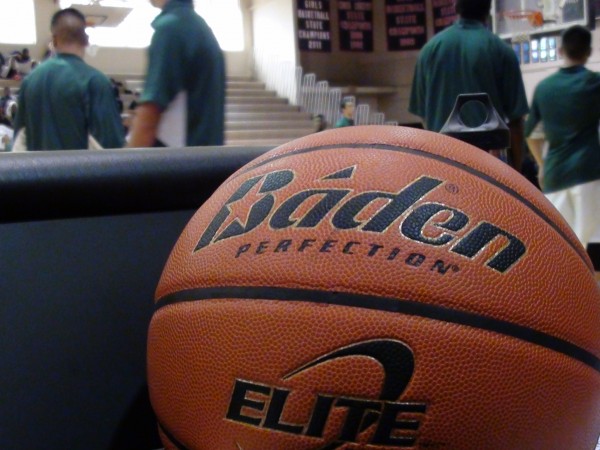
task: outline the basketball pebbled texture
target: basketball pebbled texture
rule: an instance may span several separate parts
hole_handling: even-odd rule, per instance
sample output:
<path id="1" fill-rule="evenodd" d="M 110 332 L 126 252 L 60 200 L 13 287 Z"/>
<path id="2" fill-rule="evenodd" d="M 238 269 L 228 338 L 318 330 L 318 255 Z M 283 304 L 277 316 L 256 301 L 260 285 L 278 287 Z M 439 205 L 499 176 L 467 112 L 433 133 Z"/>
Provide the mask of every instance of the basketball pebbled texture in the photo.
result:
<path id="1" fill-rule="evenodd" d="M 148 341 L 148 375 L 151 399 L 167 449 L 265 450 L 422 448 L 427 449 L 594 449 L 600 430 L 600 294 L 588 256 L 559 214 L 531 184 L 503 163 L 470 145 L 435 133 L 407 128 L 368 126 L 327 131 L 293 141 L 261 156 L 231 176 L 198 211 L 181 235 L 167 263 L 156 292 L 156 310 L 150 325 Z"/>

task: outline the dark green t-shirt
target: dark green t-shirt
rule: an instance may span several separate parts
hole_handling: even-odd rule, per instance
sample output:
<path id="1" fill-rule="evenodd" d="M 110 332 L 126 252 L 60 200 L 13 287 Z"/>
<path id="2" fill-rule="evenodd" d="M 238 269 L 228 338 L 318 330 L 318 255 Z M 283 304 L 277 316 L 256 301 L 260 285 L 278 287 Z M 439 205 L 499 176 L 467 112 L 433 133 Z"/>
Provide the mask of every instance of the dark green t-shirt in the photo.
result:
<path id="1" fill-rule="evenodd" d="M 598 129 L 600 120 L 600 74 L 589 70 L 580 65 L 562 69 L 540 82 L 535 90 L 530 114 L 525 125 L 525 135 L 529 136 L 539 122 L 543 123 L 545 137 L 549 144 L 549 148 L 544 164 L 544 192 L 552 192 L 595 180 L 600 179 L 600 146 Z"/>
<path id="2" fill-rule="evenodd" d="M 217 41 L 209 26 L 194 10 L 191 0 L 170 0 L 152 24 L 155 30 L 149 50 L 149 62 L 144 90 L 139 103 L 149 102 L 157 104 L 163 112 L 159 129 L 158 139 L 170 146 L 190 146 L 223 145 L 224 137 L 225 64 L 223 54 Z"/>
<path id="3" fill-rule="evenodd" d="M 424 118 L 427 130 L 440 131 L 448 118 L 459 94 L 476 93 L 487 93 L 500 116 L 508 121 L 522 117 L 528 112 L 528 105 L 519 64 L 513 50 L 478 21 L 459 19 L 451 26 L 437 35 L 424 46 L 420 53 L 415 69 L 409 107 L 410 112 Z M 486 121 L 484 116 L 471 119 L 471 125 Z"/>
<path id="4" fill-rule="evenodd" d="M 23 80 L 19 95 L 17 118 L 15 128 L 15 136 L 24 129 L 28 150 L 64 150 L 87 149 L 90 134 L 103 148 L 118 148 L 124 145 L 124 130 L 111 83 L 105 75 L 90 66 L 77 56 L 70 54 L 58 54 L 40 65 Z"/>
<path id="5" fill-rule="evenodd" d="M 354 121 L 353 119 L 349 119 L 344 116 L 342 116 L 336 123 L 334 127 L 334 128 L 338 128 L 352 126 L 354 125 Z"/>

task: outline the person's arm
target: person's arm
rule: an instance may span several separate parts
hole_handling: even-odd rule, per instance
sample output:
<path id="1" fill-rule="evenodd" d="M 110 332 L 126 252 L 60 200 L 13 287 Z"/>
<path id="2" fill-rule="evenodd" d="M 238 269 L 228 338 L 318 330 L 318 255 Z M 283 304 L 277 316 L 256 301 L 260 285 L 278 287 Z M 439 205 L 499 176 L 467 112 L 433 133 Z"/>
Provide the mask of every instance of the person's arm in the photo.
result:
<path id="1" fill-rule="evenodd" d="M 514 169 L 520 172 L 521 171 L 523 154 L 524 132 L 524 125 L 523 118 L 519 118 L 510 121 L 508 124 L 511 139 L 509 151 L 511 163 Z"/>
<path id="2" fill-rule="evenodd" d="M 144 148 L 151 147 L 155 144 L 160 119 L 162 111 L 157 104 L 148 102 L 138 105 L 132 127 L 129 141 L 127 146 L 133 148 Z"/>
<path id="3" fill-rule="evenodd" d="M 543 150 L 545 142 L 544 138 L 538 138 L 530 137 L 526 139 L 529 149 L 537 164 L 541 171 L 543 167 L 544 162 L 543 159 Z"/>
<path id="4" fill-rule="evenodd" d="M 543 123 L 538 101 L 539 93 L 537 86 L 534 92 L 529 115 L 525 124 L 524 131 L 529 149 L 538 166 L 538 180 L 541 188 L 543 183 L 543 151 L 545 140 L 545 135 L 543 129 Z"/>
<path id="5" fill-rule="evenodd" d="M 544 161 L 543 160 L 543 151 L 545 143 L 545 139 L 536 137 L 527 137 L 527 142 L 530 152 L 534 158 L 537 164 L 538 168 L 538 183 L 543 190 Z"/>
<path id="6" fill-rule="evenodd" d="M 527 142 L 530 152 L 535 160 L 538 167 L 538 181 L 541 188 L 543 188 L 544 164 L 544 148 L 546 142 L 542 123 L 538 122 L 533 130 L 529 134 L 527 138 Z"/>
<path id="7" fill-rule="evenodd" d="M 156 142 L 160 120 L 163 112 L 177 95 L 184 89 L 184 81 L 187 68 L 185 64 L 184 43 L 185 38 L 175 23 L 155 29 L 149 51 L 147 72 L 143 92 L 139 100 L 127 147 L 141 147 L 145 148 L 154 146 Z"/>
<path id="8" fill-rule="evenodd" d="M 88 134 L 103 148 L 119 148 L 123 147 L 124 141 L 124 130 L 119 112 L 117 108 L 117 103 L 110 82 L 102 76 L 97 76 L 90 81 L 88 91 L 89 95 L 88 116 Z"/>

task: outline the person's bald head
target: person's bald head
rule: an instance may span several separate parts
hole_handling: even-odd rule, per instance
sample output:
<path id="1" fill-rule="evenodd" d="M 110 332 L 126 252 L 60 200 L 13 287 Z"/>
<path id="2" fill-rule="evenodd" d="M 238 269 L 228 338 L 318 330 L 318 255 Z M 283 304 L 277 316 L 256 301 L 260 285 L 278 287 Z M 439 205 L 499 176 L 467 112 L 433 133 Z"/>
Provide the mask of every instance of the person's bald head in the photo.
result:
<path id="1" fill-rule="evenodd" d="M 54 14 L 51 21 L 51 31 L 54 44 L 59 52 L 61 47 L 66 47 L 74 46 L 83 48 L 88 45 L 88 37 L 85 31 L 86 25 L 86 21 L 84 16 L 81 12 L 74 8 L 67 8 L 59 11 Z"/>

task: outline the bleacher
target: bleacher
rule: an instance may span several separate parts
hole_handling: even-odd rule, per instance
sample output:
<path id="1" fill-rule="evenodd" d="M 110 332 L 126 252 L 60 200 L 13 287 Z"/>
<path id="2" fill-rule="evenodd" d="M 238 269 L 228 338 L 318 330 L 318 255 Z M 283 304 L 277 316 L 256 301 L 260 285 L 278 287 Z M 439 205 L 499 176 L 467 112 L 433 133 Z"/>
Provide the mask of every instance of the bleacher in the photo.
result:
<path id="1" fill-rule="evenodd" d="M 315 129 L 310 114 L 303 112 L 296 106 L 290 105 L 287 99 L 278 97 L 275 92 L 266 90 L 264 83 L 247 78 L 239 77 L 230 77 L 227 81 L 225 144 L 234 146 L 251 145 L 276 146 L 297 138 L 313 133 Z M 139 92 L 143 86 L 143 82 L 140 78 L 128 77 L 111 77 L 122 82 L 126 90 L 132 92 L 120 94 L 124 105 L 124 114 L 128 114 L 128 108 L 135 97 L 134 92 Z M 0 88 L 10 86 L 16 94 L 20 85 L 20 81 L 0 79 Z"/>

